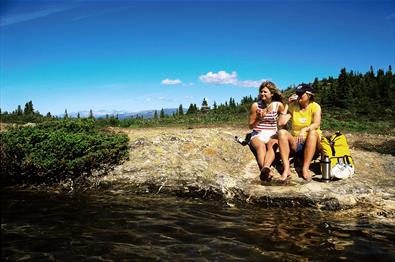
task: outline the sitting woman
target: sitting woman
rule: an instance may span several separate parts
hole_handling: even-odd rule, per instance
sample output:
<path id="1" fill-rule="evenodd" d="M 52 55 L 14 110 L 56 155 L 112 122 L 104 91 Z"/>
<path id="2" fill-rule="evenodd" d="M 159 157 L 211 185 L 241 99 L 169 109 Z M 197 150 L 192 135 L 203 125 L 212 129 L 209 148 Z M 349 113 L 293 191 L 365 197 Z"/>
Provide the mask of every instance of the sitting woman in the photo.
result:
<path id="1" fill-rule="evenodd" d="M 313 88 L 307 84 L 302 84 L 296 87 L 296 95 L 291 96 L 289 100 L 290 103 L 288 113 L 291 114 L 292 122 L 291 132 L 283 129 L 279 131 L 279 145 L 280 153 L 284 168 L 281 180 L 286 180 L 290 175 L 290 168 L 289 155 L 291 150 L 297 153 L 302 153 L 303 157 L 302 175 L 305 180 L 309 181 L 311 180 L 311 176 L 309 172 L 309 167 L 314 155 L 320 146 L 320 142 L 321 132 L 320 128 L 321 116 L 321 106 L 314 101 Z"/>
<path id="2" fill-rule="evenodd" d="M 282 114 L 286 112 L 286 108 L 282 102 L 282 97 L 280 92 L 275 85 L 275 84 L 269 81 L 265 81 L 260 86 L 259 91 L 258 102 L 253 103 L 250 110 L 249 119 L 249 127 L 253 130 L 251 134 L 250 147 L 254 154 L 261 172 L 260 179 L 266 181 L 270 181 L 272 177 L 270 170 L 270 167 L 275 157 L 275 153 L 273 147 L 277 142 L 277 126 L 278 113 Z"/>

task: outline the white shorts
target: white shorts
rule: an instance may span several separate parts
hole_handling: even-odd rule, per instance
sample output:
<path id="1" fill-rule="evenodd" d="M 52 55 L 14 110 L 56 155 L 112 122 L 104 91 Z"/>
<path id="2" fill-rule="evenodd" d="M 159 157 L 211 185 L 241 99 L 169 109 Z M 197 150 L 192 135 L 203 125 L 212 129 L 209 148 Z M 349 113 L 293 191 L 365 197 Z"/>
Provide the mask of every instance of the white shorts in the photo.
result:
<path id="1" fill-rule="evenodd" d="M 275 136 L 277 133 L 277 131 L 271 130 L 265 130 L 259 131 L 253 130 L 251 138 L 251 141 L 256 137 L 262 141 L 262 142 L 267 143 L 271 138 L 275 138 Z"/>

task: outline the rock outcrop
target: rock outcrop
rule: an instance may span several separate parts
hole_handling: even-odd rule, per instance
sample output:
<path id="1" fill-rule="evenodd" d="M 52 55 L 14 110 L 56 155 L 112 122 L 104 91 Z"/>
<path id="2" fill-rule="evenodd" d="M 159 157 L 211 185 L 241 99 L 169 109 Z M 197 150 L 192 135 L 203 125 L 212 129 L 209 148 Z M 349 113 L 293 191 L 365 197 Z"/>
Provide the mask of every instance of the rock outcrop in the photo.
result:
<path id="1" fill-rule="evenodd" d="M 223 199 L 230 205 L 239 202 L 256 205 L 285 207 L 294 206 L 304 206 L 332 210 L 343 210 L 360 208 L 375 215 L 395 218 L 395 192 L 394 185 L 395 157 L 391 155 L 365 151 L 353 146 L 364 140 L 375 141 L 379 144 L 383 139 L 389 143 L 394 143 L 394 137 L 380 137 L 346 134 L 349 142 L 356 169 L 356 173 L 352 178 L 324 183 L 320 181 L 319 162 L 313 163 L 318 171 L 313 177 L 313 181 L 308 183 L 298 176 L 298 170 L 293 167 L 291 177 L 284 183 L 278 180 L 280 175 L 276 169 L 272 168 L 276 175 L 272 182 L 261 183 L 259 179 L 259 170 L 253 155 L 247 146 L 243 147 L 234 140 L 235 135 L 244 136 L 249 130 L 237 127 L 193 128 L 192 129 L 172 128 L 130 129 L 112 129 L 113 132 L 120 132 L 127 133 L 130 139 L 130 154 L 129 159 L 109 173 L 99 178 L 98 183 L 104 187 L 110 187 L 114 190 L 129 190 L 136 192 L 165 193 Z"/>

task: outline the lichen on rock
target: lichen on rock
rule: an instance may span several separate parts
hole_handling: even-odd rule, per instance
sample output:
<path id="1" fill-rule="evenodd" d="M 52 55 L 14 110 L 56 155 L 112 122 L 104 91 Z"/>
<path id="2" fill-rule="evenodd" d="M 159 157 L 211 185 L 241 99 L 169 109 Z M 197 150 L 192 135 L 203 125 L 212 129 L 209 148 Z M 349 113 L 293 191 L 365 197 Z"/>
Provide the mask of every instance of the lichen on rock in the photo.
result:
<path id="1" fill-rule="evenodd" d="M 284 184 L 278 180 L 280 174 L 276 168 L 272 168 L 275 174 L 274 180 L 269 183 L 261 183 L 259 179 L 259 170 L 253 155 L 247 146 L 243 147 L 234 140 L 235 135 L 243 137 L 248 130 L 243 128 L 231 127 L 207 127 L 193 129 L 173 128 L 117 129 L 117 132 L 124 132 L 129 136 L 130 142 L 129 160 L 117 167 L 110 173 L 101 178 L 101 184 L 110 184 L 114 187 L 127 187 L 137 191 L 141 191 L 153 193 L 173 193 L 209 197 L 221 197 L 227 201 L 237 201 L 249 204 L 268 206 L 307 206 L 321 209 L 342 210 L 364 206 L 376 206 L 385 211 L 388 217 L 394 216 L 395 205 L 393 199 L 395 195 L 394 182 L 395 156 L 366 151 L 354 146 L 359 143 L 358 135 L 348 136 L 350 148 L 356 168 L 356 173 L 352 178 L 324 183 L 320 181 L 319 171 L 314 174 L 313 181 L 306 183 L 298 174 L 298 169 L 293 168 L 291 177 Z"/>

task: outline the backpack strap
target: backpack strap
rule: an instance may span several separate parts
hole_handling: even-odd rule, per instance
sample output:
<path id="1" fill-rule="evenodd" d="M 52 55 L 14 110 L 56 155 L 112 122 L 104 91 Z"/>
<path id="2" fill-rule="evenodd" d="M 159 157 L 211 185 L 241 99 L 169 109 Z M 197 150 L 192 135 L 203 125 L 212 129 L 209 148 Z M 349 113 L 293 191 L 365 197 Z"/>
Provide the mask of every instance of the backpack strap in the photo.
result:
<path id="1" fill-rule="evenodd" d="M 331 140 L 330 139 L 329 144 L 331 149 L 332 155 L 333 156 L 337 155 L 336 154 L 336 151 L 334 146 L 335 142 Z"/>
<path id="2" fill-rule="evenodd" d="M 336 155 L 336 151 L 334 146 L 337 138 L 342 135 L 340 132 L 341 131 L 337 131 L 329 140 L 329 143 L 331 148 L 332 156 L 335 156 Z"/>

